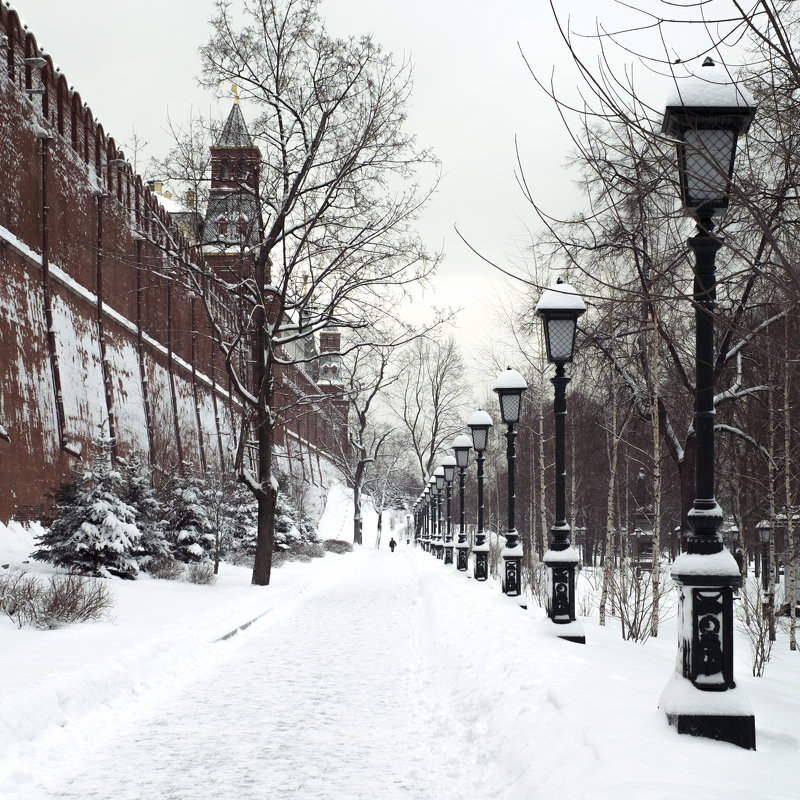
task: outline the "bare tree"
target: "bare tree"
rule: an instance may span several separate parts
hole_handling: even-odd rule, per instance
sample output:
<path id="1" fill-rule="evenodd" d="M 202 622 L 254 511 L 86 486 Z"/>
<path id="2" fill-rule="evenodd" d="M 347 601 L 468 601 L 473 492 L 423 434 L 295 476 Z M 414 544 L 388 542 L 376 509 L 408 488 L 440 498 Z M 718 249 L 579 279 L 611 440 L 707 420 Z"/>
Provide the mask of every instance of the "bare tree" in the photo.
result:
<path id="1" fill-rule="evenodd" d="M 240 479 L 247 483 L 258 501 L 258 540 L 252 581 L 260 586 L 270 582 L 274 534 L 276 487 L 273 477 L 274 433 L 295 415 L 324 400 L 297 383 L 289 392 L 277 379 L 289 364 L 307 368 L 318 356 L 307 347 L 310 338 L 332 324 L 343 330 L 365 330 L 391 314 L 410 284 L 425 279 L 436 266 L 413 229 L 415 218 L 436 182 L 437 167 L 431 153 L 420 149 L 404 128 L 411 87 L 410 64 L 396 62 L 368 37 L 335 39 L 328 35 L 318 13 L 319 0 L 269 0 L 246 4 L 238 14 L 227 0 L 216 0 L 210 41 L 201 48 L 204 85 L 215 88 L 237 85 L 242 101 L 262 114 L 250 124 L 253 148 L 248 152 L 259 153 L 256 182 L 247 164 L 236 176 L 243 206 L 251 211 L 249 229 L 241 235 L 241 258 L 224 271 L 186 265 L 186 278 L 206 309 L 232 385 L 246 416 L 239 444 L 255 441 L 255 472 L 242 456 L 238 460 Z M 432 167 L 428 190 L 422 187 L 420 171 Z"/>
<path id="2" fill-rule="evenodd" d="M 420 478 L 422 482 L 434 471 L 436 458 L 458 433 L 463 432 L 471 391 L 465 375 L 465 367 L 459 350 L 453 338 L 426 337 L 414 341 L 403 355 L 399 378 L 393 389 L 396 407 L 418 465 Z"/>

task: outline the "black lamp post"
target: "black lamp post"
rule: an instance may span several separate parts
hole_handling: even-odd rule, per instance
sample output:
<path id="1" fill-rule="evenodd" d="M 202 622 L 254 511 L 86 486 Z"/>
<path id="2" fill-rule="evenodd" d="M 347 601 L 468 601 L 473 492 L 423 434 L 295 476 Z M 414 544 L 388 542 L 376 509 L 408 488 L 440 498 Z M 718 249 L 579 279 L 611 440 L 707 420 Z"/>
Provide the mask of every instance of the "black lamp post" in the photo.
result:
<path id="1" fill-rule="evenodd" d="M 469 545 L 466 538 L 464 497 L 465 493 L 465 477 L 469 459 L 469 453 L 472 448 L 472 440 L 466 434 L 460 434 L 454 440 L 452 444 L 455 455 L 455 459 L 459 472 L 459 533 L 458 540 L 455 546 L 457 554 L 456 563 L 457 570 L 464 572 L 468 570 Z"/>
<path id="2" fill-rule="evenodd" d="M 771 563 L 770 554 L 771 526 L 769 520 L 761 520 L 756 526 L 757 533 L 762 546 L 761 561 L 761 569 L 762 589 L 764 596 L 763 607 L 766 614 L 768 600 L 771 588 L 770 583 Z"/>
<path id="3" fill-rule="evenodd" d="M 445 485 L 444 468 L 440 465 L 434 472 L 433 476 L 435 480 L 436 494 L 436 514 L 437 518 L 436 549 L 436 558 L 443 561 L 444 553 L 444 530 L 442 510 L 442 502 Z"/>
<path id="4" fill-rule="evenodd" d="M 715 255 L 722 243 L 713 234 L 713 217 L 723 214 L 728 205 L 738 136 L 746 132 L 756 111 L 752 98 L 709 58 L 696 76 L 679 83 L 665 110 L 662 133 L 676 140 L 681 196 L 684 208 L 696 220 L 697 234 L 688 240 L 695 257 L 693 302 L 695 307 L 695 406 L 694 425 L 696 436 L 695 499 L 688 516 L 687 550 L 675 560 L 670 573 L 681 591 L 679 615 L 681 621 L 678 662 L 681 670 L 664 690 L 660 705 L 679 732 L 730 742 L 745 748 L 755 749 L 755 723 L 749 703 L 736 686 L 733 674 L 733 589 L 740 584 L 739 565 L 724 546 L 720 530 L 724 517 L 715 497 L 714 411 L 714 313 L 716 292 Z"/>
<path id="5" fill-rule="evenodd" d="M 570 541 L 570 527 L 566 520 L 566 481 L 565 448 L 566 390 L 570 377 L 565 374 L 565 364 L 572 362 L 578 319 L 586 310 L 585 303 L 572 286 L 559 279 L 555 286 L 545 289 L 536 307 L 536 315 L 542 318 L 548 362 L 556 364 L 556 374 L 551 380 L 554 386 L 555 458 L 555 520 L 550 532 L 549 548 L 543 559 L 548 569 L 547 613 L 550 620 L 559 627 L 555 630 L 558 637 L 572 642 L 585 644 L 584 628 L 575 616 L 575 570 L 580 556 Z"/>
<path id="6" fill-rule="evenodd" d="M 439 490 L 436 484 L 436 476 L 432 474 L 428 482 L 428 490 L 431 495 L 431 542 L 429 550 L 435 555 L 437 554 L 436 541 L 439 535 Z"/>
<path id="7" fill-rule="evenodd" d="M 430 554 L 433 540 L 433 527 L 436 522 L 436 518 L 433 512 L 433 492 L 431 492 L 431 482 L 434 478 L 428 478 L 428 484 L 425 488 L 425 516 L 427 524 L 425 527 L 425 552 Z M 433 490 L 436 491 L 436 483 L 434 480 L 433 485 Z"/>
<path id="8" fill-rule="evenodd" d="M 506 544 L 502 552 L 504 564 L 503 592 L 509 596 L 519 596 L 521 592 L 521 562 L 523 553 L 515 523 L 515 440 L 518 432 L 513 428 L 520 420 L 522 394 L 527 388 L 527 384 L 519 372 L 509 367 L 500 374 L 493 387 L 498 396 L 502 421 L 506 424 L 508 487 L 508 529 L 505 535 Z"/>
<path id="9" fill-rule="evenodd" d="M 768 520 L 762 520 L 756 526 L 757 532 L 762 545 L 761 565 L 762 585 L 762 613 L 768 624 L 768 635 L 770 641 L 775 641 L 776 634 L 775 627 L 774 602 L 775 596 L 775 572 L 772 566 L 772 549 L 773 545 L 772 532 L 772 526 Z"/>
<path id="10" fill-rule="evenodd" d="M 444 472 L 444 477 L 446 488 L 446 522 L 444 550 L 444 564 L 453 564 L 453 557 L 454 543 L 452 533 L 452 518 L 451 514 L 452 492 L 452 484 L 455 477 L 456 465 L 456 459 L 452 456 L 444 456 L 441 466 Z"/>
<path id="11" fill-rule="evenodd" d="M 488 577 L 488 561 L 489 545 L 486 541 L 486 534 L 484 530 L 484 503 L 483 494 L 484 472 L 484 454 L 488 441 L 488 432 L 492 425 L 492 420 L 488 413 L 482 410 L 478 410 L 471 415 L 467 423 L 472 435 L 473 447 L 476 452 L 477 470 L 477 523 L 476 540 L 473 549 L 475 559 L 474 578 L 479 581 L 485 581 Z"/>

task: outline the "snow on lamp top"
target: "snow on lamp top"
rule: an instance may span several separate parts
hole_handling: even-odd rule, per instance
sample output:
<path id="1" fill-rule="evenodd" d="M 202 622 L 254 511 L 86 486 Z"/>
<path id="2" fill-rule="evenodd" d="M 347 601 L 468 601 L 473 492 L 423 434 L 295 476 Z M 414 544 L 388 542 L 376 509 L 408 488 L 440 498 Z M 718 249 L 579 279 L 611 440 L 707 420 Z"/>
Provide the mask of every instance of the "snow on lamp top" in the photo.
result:
<path id="1" fill-rule="evenodd" d="M 755 110 L 755 102 L 750 92 L 743 86 L 734 82 L 729 72 L 722 66 L 715 63 L 710 57 L 703 62 L 701 70 L 684 78 L 677 78 L 666 102 L 667 109 L 674 108 L 696 109 L 723 108 L 742 111 L 751 115 Z M 752 117 L 746 121 L 748 126 Z"/>
<path id="2" fill-rule="evenodd" d="M 467 424 L 471 428 L 477 426 L 484 426 L 491 427 L 493 424 L 491 417 L 485 410 L 476 410 L 469 418 Z"/>
<path id="3" fill-rule="evenodd" d="M 556 311 L 566 311 L 583 313 L 587 310 L 585 303 L 574 287 L 567 283 L 560 281 L 544 290 L 535 310 L 536 316 L 544 316 L 545 312 Z"/>

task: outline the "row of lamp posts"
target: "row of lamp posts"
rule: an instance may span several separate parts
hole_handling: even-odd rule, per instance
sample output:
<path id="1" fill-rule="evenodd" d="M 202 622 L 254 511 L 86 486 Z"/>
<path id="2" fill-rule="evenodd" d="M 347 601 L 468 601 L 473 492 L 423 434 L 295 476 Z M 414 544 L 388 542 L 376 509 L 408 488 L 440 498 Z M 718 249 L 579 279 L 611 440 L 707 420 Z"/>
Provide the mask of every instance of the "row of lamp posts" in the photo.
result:
<path id="1" fill-rule="evenodd" d="M 549 618 L 557 625 L 559 638 L 585 644 L 583 629 L 575 616 L 575 569 L 579 556 L 570 542 L 570 527 L 566 521 L 565 489 L 566 485 L 565 445 L 566 389 L 569 378 L 565 374 L 565 363 L 572 362 L 578 318 L 587 310 L 585 304 L 573 287 L 560 281 L 554 286 L 544 291 L 535 312 L 543 321 L 548 361 L 556 365 L 556 376 L 552 379 L 555 389 L 555 518 L 545 559 L 549 575 L 547 609 Z M 487 581 L 489 545 L 484 527 L 483 485 L 485 452 L 492 420 L 487 412 L 480 410 L 472 414 L 467 423 L 472 435 L 460 434 L 453 442 L 454 456 L 446 456 L 430 478 L 414 505 L 415 527 L 424 549 L 448 564 L 453 563 L 453 549 L 457 569 L 465 573 L 468 569 L 469 546 L 466 540 L 464 487 L 470 449 L 475 449 L 477 465 L 477 530 L 473 553 L 475 557 L 474 576 L 478 581 Z M 509 597 L 522 595 L 522 569 L 523 549 L 515 519 L 516 428 L 521 418 L 522 396 L 528 387 L 522 375 L 510 367 L 500 374 L 493 387 L 498 397 L 502 422 L 507 426 L 506 437 L 508 521 L 503 551 L 502 590 Z M 451 514 L 451 489 L 457 468 L 459 472 L 459 539 L 453 544 Z M 446 490 L 446 527 L 442 522 L 441 493 Z"/>
<path id="2" fill-rule="evenodd" d="M 688 517 L 687 549 L 673 563 L 671 574 L 680 591 L 678 653 L 675 676 L 662 693 L 660 707 L 679 732 L 730 742 L 745 748 L 755 749 L 755 716 L 733 679 L 733 591 L 741 579 L 737 563 L 724 545 L 720 530 L 724 516 L 715 496 L 714 447 L 714 316 L 716 291 L 715 258 L 722 241 L 714 233 L 714 218 L 725 212 L 729 202 L 737 139 L 748 130 L 756 109 L 750 94 L 733 83 L 725 70 L 700 70 L 705 73 L 682 83 L 667 104 L 661 133 L 676 142 L 679 181 L 684 209 L 694 218 L 698 232 L 687 241 L 695 257 L 693 303 L 695 310 L 695 402 L 694 427 L 696 434 L 695 499 Z M 574 577 L 577 554 L 570 542 L 570 529 L 565 518 L 564 422 L 566 414 L 566 386 L 569 381 L 563 366 L 572 360 L 576 322 L 586 307 L 571 287 L 564 283 L 545 291 L 535 311 L 544 321 L 548 360 L 556 365 L 554 410 L 556 427 L 556 511 L 545 561 L 549 569 L 548 617 L 563 627 L 563 638 L 584 643 L 585 639 L 574 614 Z M 514 519 L 514 426 L 518 420 L 524 382 L 514 370 L 504 373 L 495 385 L 507 431 L 509 521 L 504 552 L 504 592 L 519 595 L 522 551 Z M 469 419 L 478 460 L 478 532 L 475 548 L 475 577 L 483 581 L 487 576 L 485 533 L 483 529 L 483 453 L 491 420 L 481 411 Z M 459 551 L 458 569 L 467 568 Z M 459 448 L 465 448 L 464 437 L 457 438 Z M 707 58 L 702 67 L 716 66 Z M 766 529 L 760 532 L 766 541 L 769 534 Z"/>

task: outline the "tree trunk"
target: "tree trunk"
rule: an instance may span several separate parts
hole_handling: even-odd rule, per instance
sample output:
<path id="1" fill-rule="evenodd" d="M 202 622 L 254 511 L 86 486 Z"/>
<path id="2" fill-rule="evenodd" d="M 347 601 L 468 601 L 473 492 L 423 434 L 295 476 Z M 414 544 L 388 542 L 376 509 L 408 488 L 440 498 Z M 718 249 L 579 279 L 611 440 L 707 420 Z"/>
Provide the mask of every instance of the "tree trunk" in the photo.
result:
<path id="1" fill-rule="evenodd" d="M 544 449 L 544 404 L 540 393 L 538 408 L 538 454 L 540 467 L 539 472 L 540 516 L 540 538 L 538 544 L 539 556 L 540 560 L 547 548 L 547 520 L 545 454 Z"/>
<path id="2" fill-rule="evenodd" d="M 791 433 L 792 429 L 791 412 L 790 379 L 790 366 L 792 355 L 790 348 L 790 331 L 789 314 L 784 317 L 784 355 L 783 366 L 784 374 L 783 399 L 784 421 L 784 481 L 787 524 L 786 577 L 786 586 L 785 595 L 788 599 L 790 619 L 789 634 L 789 646 L 791 651 L 797 651 L 796 635 L 795 562 L 794 527 L 793 514 L 794 506 L 791 485 Z"/>
<path id="3" fill-rule="evenodd" d="M 606 544 L 603 562 L 603 576 L 599 612 L 599 625 L 605 626 L 608 591 L 611 574 L 615 567 L 614 538 L 614 502 L 619 446 L 619 435 L 617 429 L 617 394 L 612 371 L 611 390 L 611 411 L 609 449 L 609 483 L 607 497 Z"/>
<path id="4" fill-rule="evenodd" d="M 657 638 L 659 626 L 661 529 L 660 523 L 662 480 L 659 401 L 660 359 L 657 317 L 655 309 L 653 313 L 654 323 L 654 329 L 652 355 L 652 398 L 651 411 L 653 450 L 653 522 L 652 545 L 652 599 L 651 636 Z"/>
<path id="5" fill-rule="evenodd" d="M 362 495 L 365 467 L 363 459 L 357 464 L 353 482 L 353 499 L 354 505 L 353 528 L 353 542 L 357 545 L 362 545 L 363 541 L 362 533 L 363 531 L 362 508 Z"/>
<path id="6" fill-rule="evenodd" d="M 262 586 L 270 584 L 274 545 L 275 511 L 277 496 L 277 487 L 273 485 L 272 461 L 274 438 L 274 426 L 271 406 L 273 394 L 274 371 L 267 338 L 265 310 L 263 304 L 256 307 L 254 312 L 255 326 L 255 341 L 253 349 L 253 390 L 257 397 L 256 420 L 256 434 L 258 450 L 258 480 L 260 488 L 254 486 L 253 476 L 249 476 L 248 483 L 256 496 L 258 508 L 257 517 L 257 543 L 251 584 Z M 263 298 L 266 284 L 267 263 L 265 255 L 258 258 L 255 263 L 256 281 Z M 245 442 L 239 444 L 243 455 Z M 244 463 L 239 468 L 244 471 Z"/>
<path id="7" fill-rule="evenodd" d="M 377 524 L 376 545 L 376 549 L 380 549 L 383 519 L 383 512 L 379 512 L 378 515 Z"/>

